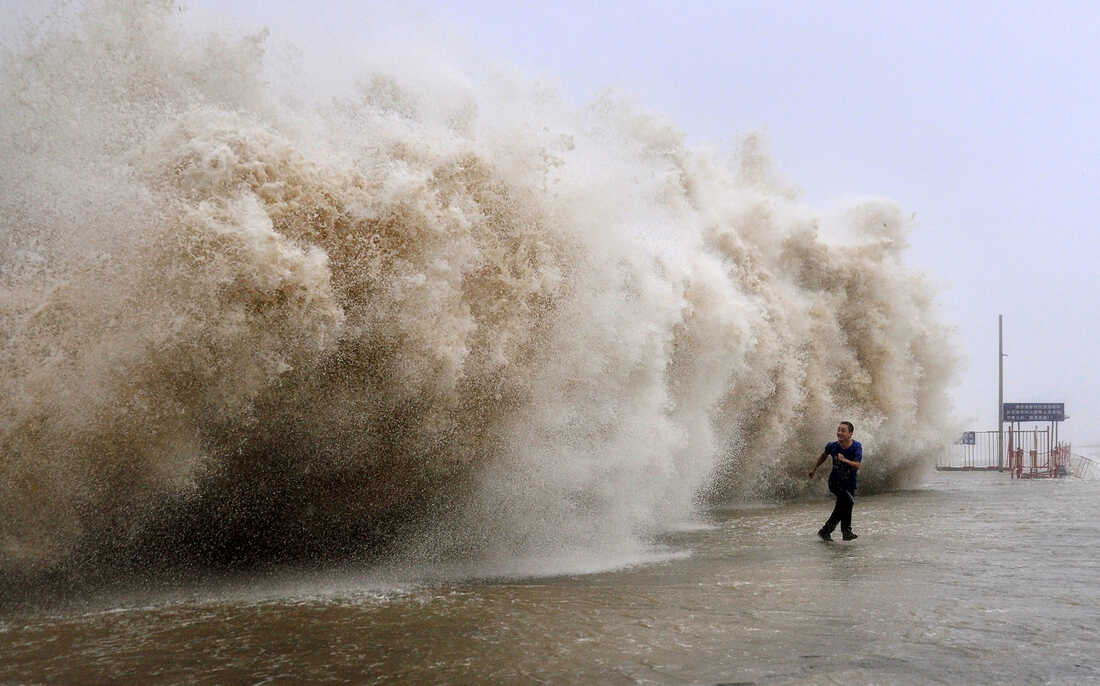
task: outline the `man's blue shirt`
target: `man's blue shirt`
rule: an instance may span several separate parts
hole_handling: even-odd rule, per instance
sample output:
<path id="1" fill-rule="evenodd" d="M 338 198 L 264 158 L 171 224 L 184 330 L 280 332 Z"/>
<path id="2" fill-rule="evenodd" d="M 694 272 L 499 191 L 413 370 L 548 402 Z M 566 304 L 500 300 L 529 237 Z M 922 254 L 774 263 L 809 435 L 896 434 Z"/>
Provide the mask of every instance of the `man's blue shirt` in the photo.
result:
<path id="1" fill-rule="evenodd" d="M 846 448 L 842 448 L 838 442 L 829 442 L 823 451 L 832 458 L 832 473 L 829 480 L 839 479 L 841 484 L 848 484 L 849 490 L 854 491 L 858 485 L 858 470 L 841 463 L 836 459 L 839 454 L 852 461 L 862 463 L 862 447 L 859 441 L 854 441 Z"/>

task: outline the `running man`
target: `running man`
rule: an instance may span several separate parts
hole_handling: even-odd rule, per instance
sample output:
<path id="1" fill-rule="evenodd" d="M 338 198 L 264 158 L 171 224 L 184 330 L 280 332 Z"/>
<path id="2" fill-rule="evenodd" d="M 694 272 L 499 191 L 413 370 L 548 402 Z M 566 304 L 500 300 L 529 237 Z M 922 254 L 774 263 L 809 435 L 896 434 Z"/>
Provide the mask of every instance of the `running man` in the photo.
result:
<path id="1" fill-rule="evenodd" d="M 825 541 L 832 541 L 831 534 L 839 522 L 843 540 L 849 541 L 859 537 L 851 530 L 851 522 L 855 493 L 858 483 L 858 473 L 862 459 L 862 446 L 858 441 L 853 441 L 854 426 L 851 422 L 843 421 L 837 427 L 837 441 L 828 443 L 816 463 L 809 472 L 809 478 L 813 479 L 817 470 L 828 457 L 832 457 L 832 470 L 829 476 L 829 489 L 836 497 L 836 504 L 827 522 L 816 534 Z"/>

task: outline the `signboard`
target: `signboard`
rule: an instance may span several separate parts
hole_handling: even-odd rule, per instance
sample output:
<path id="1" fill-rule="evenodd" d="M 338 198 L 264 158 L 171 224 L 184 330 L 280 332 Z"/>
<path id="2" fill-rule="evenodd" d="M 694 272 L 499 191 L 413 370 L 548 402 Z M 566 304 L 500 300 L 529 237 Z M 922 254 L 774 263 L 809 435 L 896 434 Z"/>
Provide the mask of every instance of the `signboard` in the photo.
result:
<path id="1" fill-rule="evenodd" d="M 1052 421 L 1057 422 L 1065 420 L 1064 403 L 1003 403 L 1003 422 L 1047 422 Z"/>
<path id="2" fill-rule="evenodd" d="M 958 440 L 956 440 L 956 444 L 967 445 L 976 445 L 976 432 L 972 431 L 966 431 L 968 432 L 963 432 Z"/>

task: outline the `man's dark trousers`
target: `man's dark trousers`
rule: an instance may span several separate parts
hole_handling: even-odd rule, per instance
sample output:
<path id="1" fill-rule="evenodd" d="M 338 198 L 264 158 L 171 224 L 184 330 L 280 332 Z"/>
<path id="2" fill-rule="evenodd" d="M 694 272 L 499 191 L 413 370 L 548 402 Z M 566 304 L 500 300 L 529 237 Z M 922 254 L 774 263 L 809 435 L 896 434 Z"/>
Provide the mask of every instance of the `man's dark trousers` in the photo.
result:
<path id="1" fill-rule="evenodd" d="M 849 490 L 850 484 L 839 483 L 840 479 L 831 481 L 829 486 L 830 490 L 837 498 L 833 511 L 823 528 L 824 532 L 831 533 L 839 522 L 842 532 L 850 532 L 853 506 L 854 502 L 854 494 Z"/>

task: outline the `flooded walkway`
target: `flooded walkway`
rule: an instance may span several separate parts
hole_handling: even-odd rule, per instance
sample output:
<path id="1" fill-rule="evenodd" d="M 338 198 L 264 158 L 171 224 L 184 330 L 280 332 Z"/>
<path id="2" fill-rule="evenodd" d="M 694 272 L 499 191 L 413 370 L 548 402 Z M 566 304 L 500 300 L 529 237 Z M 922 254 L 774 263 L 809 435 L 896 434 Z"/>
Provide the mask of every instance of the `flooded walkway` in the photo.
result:
<path id="1" fill-rule="evenodd" d="M 30 611 L 0 618 L 0 683 L 115 683 L 176 684 L 343 683 L 857 684 L 1100 683 L 1097 643 L 1100 612 L 1100 483 L 1071 480 L 1020 482 L 995 473 L 935 474 L 921 489 L 861 498 L 855 509 L 856 542 L 823 543 L 813 535 L 830 510 L 829 500 L 788 506 L 721 510 L 709 513 L 707 526 L 669 536 L 663 561 L 597 574 L 518 579 L 409 581 L 394 577 L 395 571 L 319 573 L 278 580 L 266 577 L 118 600 L 113 607 L 58 612 Z"/>

